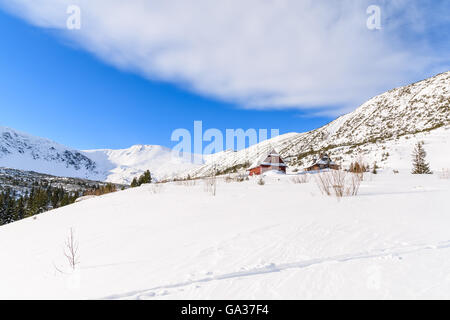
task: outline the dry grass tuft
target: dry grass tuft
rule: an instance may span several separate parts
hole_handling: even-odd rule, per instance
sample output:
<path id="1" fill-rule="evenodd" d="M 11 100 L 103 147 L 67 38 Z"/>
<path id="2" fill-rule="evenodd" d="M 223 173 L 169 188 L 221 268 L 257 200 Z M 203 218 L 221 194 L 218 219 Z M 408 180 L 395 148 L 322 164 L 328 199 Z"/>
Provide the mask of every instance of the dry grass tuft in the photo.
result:
<path id="1" fill-rule="evenodd" d="M 291 177 L 291 181 L 295 184 L 301 184 L 308 183 L 310 179 L 309 175 L 305 174 L 300 174 L 302 175 L 298 175 L 292 178 Z"/>
<path id="2" fill-rule="evenodd" d="M 217 180 L 215 176 L 211 177 L 209 177 L 204 179 L 204 188 L 205 192 L 209 193 L 213 196 L 217 195 L 216 194 L 217 186 Z"/>
<path id="3" fill-rule="evenodd" d="M 360 186 L 362 180 L 360 174 L 356 173 L 351 173 L 339 170 L 329 170 L 331 171 L 324 172 L 317 174 L 316 179 L 315 179 L 320 191 L 325 195 L 330 196 L 336 196 L 337 198 L 341 198 L 345 196 L 355 196 L 358 194 Z"/>

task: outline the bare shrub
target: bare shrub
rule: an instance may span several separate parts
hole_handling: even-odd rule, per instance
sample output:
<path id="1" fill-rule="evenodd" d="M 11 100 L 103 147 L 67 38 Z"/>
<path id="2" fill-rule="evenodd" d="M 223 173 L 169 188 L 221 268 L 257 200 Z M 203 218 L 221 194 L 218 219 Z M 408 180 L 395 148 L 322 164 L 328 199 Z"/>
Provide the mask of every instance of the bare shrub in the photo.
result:
<path id="1" fill-rule="evenodd" d="M 237 182 L 243 182 L 249 180 L 249 178 L 247 174 L 228 174 L 224 179 L 224 180 L 226 183 Z"/>
<path id="2" fill-rule="evenodd" d="M 195 186 L 196 184 L 196 180 L 178 180 L 180 181 L 175 181 L 176 185 L 185 186 Z"/>
<path id="3" fill-rule="evenodd" d="M 309 176 L 305 174 L 300 174 L 302 175 L 298 175 L 292 178 L 291 177 L 291 181 L 295 184 L 303 184 L 309 182 Z"/>
<path id="4" fill-rule="evenodd" d="M 361 178 L 359 174 L 355 173 L 349 173 L 344 171 L 338 170 L 331 170 L 331 171 L 319 173 L 315 179 L 320 191 L 325 195 L 330 196 L 335 196 L 339 198 L 346 196 L 357 196 L 361 182 Z"/>
<path id="5" fill-rule="evenodd" d="M 261 185 L 265 185 L 265 179 L 264 181 L 263 177 L 259 177 L 258 181 L 257 179 L 257 184 L 263 186 Z"/>
<path id="6" fill-rule="evenodd" d="M 450 179 L 450 169 L 442 169 L 439 173 L 439 175 L 438 173 L 440 179 Z"/>
<path id="7" fill-rule="evenodd" d="M 204 188 L 205 192 L 211 193 L 214 197 L 216 194 L 217 180 L 215 176 L 213 177 L 209 177 L 204 179 Z"/>
<path id="8" fill-rule="evenodd" d="M 362 158 L 363 157 L 359 157 L 356 161 L 351 163 L 348 171 L 352 173 L 357 174 L 360 180 L 363 181 L 364 179 L 364 173 L 368 171 L 369 170 L 369 166 L 366 164 Z"/>
<path id="9" fill-rule="evenodd" d="M 362 180 L 360 176 L 356 174 L 350 174 L 351 178 L 350 179 L 349 185 L 346 187 L 345 194 L 347 196 L 355 196 L 358 194 L 360 186 Z"/>
<path id="10" fill-rule="evenodd" d="M 79 251 L 79 245 L 77 241 L 75 240 L 73 228 L 70 228 L 70 233 L 65 243 L 64 254 L 70 266 L 73 270 L 75 270 L 77 265 L 80 263 L 78 249 Z"/>

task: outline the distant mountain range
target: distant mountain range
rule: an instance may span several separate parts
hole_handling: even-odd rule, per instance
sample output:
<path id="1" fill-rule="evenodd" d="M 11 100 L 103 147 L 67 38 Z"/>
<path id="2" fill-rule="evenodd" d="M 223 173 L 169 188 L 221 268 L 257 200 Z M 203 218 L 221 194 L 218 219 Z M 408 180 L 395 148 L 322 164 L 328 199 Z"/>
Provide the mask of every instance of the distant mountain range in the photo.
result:
<path id="1" fill-rule="evenodd" d="M 137 145 L 124 150 L 75 150 L 44 138 L 39 138 L 4 127 L 0 127 L 0 167 L 28 170 L 53 175 L 128 184 L 136 176 L 149 168 L 156 179 L 196 177 L 206 176 L 214 173 L 224 173 L 244 169 L 257 158 L 274 147 L 287 162 L 291 169 L 300 169 L 310 163 L 319 152 L 327 151 L 333 159 L 345 165 L 358 158 L 362 158 L 370 164 L 376 161 L 379 166 L 384 168 L 403 169 L 408 168 L 413 144 L 418 140 L 424 140 L 432 161 L 431 165 L 437 168 L 450 167 L 450 71 L 425 80 L 403 87 L 394 89 L 371 99 L 353 112 L 343 116 L 320 128 L 306 133 L 289 133 L 260 143 L 240 151 L 224 151 L 207 157 L 203 165 L 194 164 L 181 157 L 173 156 L 170 149 L 160 146 Z"/>
<path id="2" fill-rule="evenodd" d="M 162 146 L 136 145 L 127 149 L 117 150 L 91 150 L 85 151 L 75 150 L 44 138 L 36 137 L 4 127 L 0 127 L 0 167 L 11 168 L 48 174 L 56 176 L 71 177 L 108 182 L 129 184 L 133 178 L 140 175 L 146 170 L 150 170 L 156 179 L 162 179 L 182 172 L 197 166 L 181 157 L 173 156 L 171 149 Z"/>

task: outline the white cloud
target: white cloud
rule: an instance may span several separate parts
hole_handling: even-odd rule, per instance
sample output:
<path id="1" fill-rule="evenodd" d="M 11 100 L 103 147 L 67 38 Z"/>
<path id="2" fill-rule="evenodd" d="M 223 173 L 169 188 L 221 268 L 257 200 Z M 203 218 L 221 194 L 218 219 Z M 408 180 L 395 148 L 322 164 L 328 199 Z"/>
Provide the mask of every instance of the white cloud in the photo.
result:
<path id="1" fill-rule="evenodd" d="M 191 1 L 181 0 L 32 0 L 0 0 L 0 5 L 15 14 L 40 27 L 58 28 L 82 47 L 115 66 L 141 74 L 149 78 L 178 84 L 200 94 L 239 103 L 248 108 L 316 108 L 326 107 L 333 113 L 354 108 L 360 103 L 374 95 L 394 86 L 407 83 L 423 75 L 437 57 L 430 57 L 428 50 L 402 40 L 399 31 L 405 23 L 420 20 L 420 11 L 405 0 L 382 1 L 382 14 L 395 16 L 395 22 L 383 17 L 383 31 L 369 31 L 366 26 L 366 8 L 375 1 L 357 0 L 326 1 L 308 0 L 230 0 L 222 1 L 200 0 Z M 66 30 L 66 7 L 72 4 L 81 6 L 82 28 L 78 31 Z M 423 32 L 424 25 L 417 23 L 416 32 Z"/>

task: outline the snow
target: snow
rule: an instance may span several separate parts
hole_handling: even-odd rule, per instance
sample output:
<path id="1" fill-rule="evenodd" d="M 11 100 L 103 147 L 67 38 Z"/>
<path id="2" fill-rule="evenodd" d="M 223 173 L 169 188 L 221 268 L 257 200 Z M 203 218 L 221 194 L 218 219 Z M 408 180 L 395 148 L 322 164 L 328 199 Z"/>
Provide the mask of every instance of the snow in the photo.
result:
<path id="1" fill-rule="evenodd" d="M 270 170 L 265 172 L 261 175 L 265 177 L 266 176 L 277 176 L 281 175 L 284 176 L 285 174 L 284 172 L 277 170 Z"/>
<path id="2" fill-rule="evenodd" d="M 406 173 L 394 174 L 387 170 L 377 175 L 367 174 L 358 196 L 339 200 L 320 194 L 313 175 L 306 184 L 294 184 L 291 175 L 266 176 L 266 185 L 257 185 L 257 178 L 248 181 L 227 183 L 219 178 L 216 197 L 206 192 L 202 181 L 188 183 L 152 184 L 90 199 L 11 224 L 0 227 L 0 243 L 4 244 L 0 253 L 0 298 L 87 299 L 263 299 L 332 298 L 450 298 L 450 218 L 448 207 L 450 192 L 450 180 L 434 175 L 417 176 Z M 64 244 L 71 227 L 79 244 L 80 262 L 75 272 L 70 272 L 63 254 Z"/>
<path id="3" fill-rule="evenodd" d="M 0 167 L 10 168 L 33 171 L 58 176 L 79 178 L 123 184 L 131 183 L 132 179 L 139 176 L 146 170 L 150 170 L 155 179 L 160 180 L 171 177 L 187 170 L 191 170 L 198 167 L 190 156 L 185 157 L 174 155 L 171 149 L 160 146 L 144 145 L 136 145 L 126 149 L 113 150 L 109 149 L 78 151 L 44 138 L 36 137 L 8 128 L 0 126 Z"/>
<path id="4" fill-rule="evenodd" d="M 4 167 L 39 172 L 59 176 L 73 177 L 97 180 L 100 176 L 95 163 L 80 152 L 44 138 L 37 137 L 5 127 L 0 126 L 0 167 Z"/>
<path id="5" fill-rule="evenodd" d="M 90 195 L 86 196 L 83 196 L 76 199 L 75 202 L 79 202 L 91 199 L 97 197 L 96 195 Z"/>
<path id="6" fill-rule="evenodd" d="M 150 170 L 154 179 L 161 180 L 171 177 L 185 171 L 190 170 L 199 166 L 192 162 L 190 156 L 186 157 L 178 156 L 173 154 L 171 149 L 165 147 L 154 145 L 136 145 L 127 149 L 111 150 L 112 149 L 92 150 L 85 150 L 84 152 L 87 156 L 95 161 L 104 172 L 104 180 L 108 182 L 119 183 L 131 183 L 132 179 L 141 175 L 145 170 Z"/>

